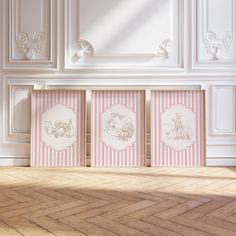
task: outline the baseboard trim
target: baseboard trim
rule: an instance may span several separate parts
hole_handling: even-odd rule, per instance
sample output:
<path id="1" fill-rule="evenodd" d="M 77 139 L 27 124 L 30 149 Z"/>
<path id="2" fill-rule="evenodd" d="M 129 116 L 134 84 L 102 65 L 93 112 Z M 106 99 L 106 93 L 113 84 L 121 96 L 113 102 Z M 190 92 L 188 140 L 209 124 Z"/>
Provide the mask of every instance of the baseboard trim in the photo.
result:
<path id="1" fill-rule="evenodd" d="M 30 166 L 30 159 L 28 158 L 10 158 L 2 157 L 4 158 L 0 158 L 0 166 Z M 236 158 L 210 158 L 206 160 L 206 166 L 236 166 Z"/>
<path id="2" fill-rule="evenodd" d="M 25 159 L 27 158 L 22 159 L 18 158 L 0 158 L 0 166 L 30 166 L 30 160 L 29 158 Z"/>
<path id="3" fill-rule="evenodd" d="M 236 158 L 210 158 L 206 160 L 206 166 L 228 166 L 228 167 L 232 166 L 236 166 Z"/>

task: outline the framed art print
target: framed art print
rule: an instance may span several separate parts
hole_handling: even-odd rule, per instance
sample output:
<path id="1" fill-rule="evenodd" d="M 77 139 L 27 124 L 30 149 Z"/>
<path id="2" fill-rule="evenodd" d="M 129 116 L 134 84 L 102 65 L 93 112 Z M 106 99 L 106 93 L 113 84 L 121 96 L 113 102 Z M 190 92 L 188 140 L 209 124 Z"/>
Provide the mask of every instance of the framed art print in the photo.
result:
<path id="1" fill-rule="evenodd" d="M 136 167 L 144 165 L 145 143 L 145 91 L 139 91 L 135 90 L 129 91 L 111 90 L 101 91 L 97 90 L 92 92 L 91 115 L 91 166 L 96 167 Z"/>
<path id="2" fill-rule="evenodd" d="M 151 100 L 151 166 L 190 167 L 205 166 L 205 94 L 203 90 L 157 90 L 152 91 Z"/>
<path id="3" fill-rule="evenodd" d="M 60 166 L 67 167 L 71 166 L 75 167 L 84 165 L 85 160 L 85 91 L 63 90 L 32 90 L 31 111 L 32 116 L 31 147 L 31 166 Z"/>

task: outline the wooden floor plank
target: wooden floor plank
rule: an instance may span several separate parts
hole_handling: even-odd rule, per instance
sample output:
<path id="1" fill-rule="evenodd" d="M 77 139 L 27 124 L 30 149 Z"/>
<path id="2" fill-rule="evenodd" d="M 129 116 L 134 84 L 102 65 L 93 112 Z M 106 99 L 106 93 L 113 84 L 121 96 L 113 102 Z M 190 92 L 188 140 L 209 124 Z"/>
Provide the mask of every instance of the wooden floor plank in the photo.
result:
<path id="1" fill-rule="evenodd" d="M 172 232 L 166 229 L 151 224 L 140 220 L 138 220 L 128 216 L 125 216 L 115 219 L 115 221 L 127 226 L 137 229 L 150 235 L 167 236 L 178 236 L 182 234 L 177 233 L 172 231 Z"/>
<path id="2" fill-rule="evenodd" d="M 203 204 L 203 202 L 201 201 L 195 201 L 191 200 L 184 203 L 178 205 L 166 210 L 161 212 L 155 215 L 157 216 L 164 219 L 170 219 L 174 217 L 192 209 L 198 206 Z"/>
<path id="3" fill-rule="evenodd" d="M 107 213 L 103 214 L 103 216 L 110 219 L 114 219 L 124 215 L 131 214 L 129 213 L 135 212 L 141 209 L 143 209 L 150 206 L 155 205 L 155 202 L 147 200 L 143 200 L 145 201 L 141 201 L 138 203 L 133 204 L 129 206 L 128 206 L 118 209 L 113 210 Z"/>
<path id="4" fill-rule="evenodd" d="M 188 226 L 189 227 L 196 229 L 201 229 L 201 230 L 214 235 L 220 235 L 235 236 L 235 232 L 220 227 L 220 225 L 216 226 L 212 225 L 213 224 L 208 224 L 204 222 L 201 222 L 194 220 L 189 219 L 179 216 L 176 217 L 171 219 L 171 221 Z"/>
<path id="5" fill-rule="evenodd" d="M 236 236 L 236 225 L 235 223 L 231 223 L 226 221 L 215 218 L 207 217 L 203 217 L 199 219 L 198 220 L 198 221 L 209 224 L 214 225 L 221 228 L 227 229 L 231 231 L 234 231 Z"/>
<path id="6" fill-rule="evenodd" d="M 106 201 L 100 200 L 93 203 L 89 203 L 85 205 L 83 205 L 79 207 L 74 207 L 57 212 L 58 213 L 49 214 L 50 217 L 54 219 L 58 219 L 73 215 L 78 214 L 82 212 L 90 211 L 92 209 L 100 209 L 100 207 L 101 207 L 108 204 L 108 202 Z"/>
<path id="7" fill-rule="evenodd" d="M 128 215 L 130 216 L 137 219 L 142 219 L 152 215 L 154 215 L 167 209 L 171 208 L 173 206 L 177 205 L 177 203 L 173 201 L 167 200 L 166 201 L 153 205 L 132 213 Z"/>
<path id="8" fill-rule="evenodd" d="M 117 234 L 113 232 L 109 231 L 109 229 L 107 230 L 92 223 L 90 223 L 77 217 L 73 216 L 68 216 L 70 217 L 67 217 L 59 220 L 62 222 L 88 235 L 105 236 L 117 236 Z"/>
<path id="9" fill-rule="evenodd" d="M 163 228 L 175 232 L 185 235 L 198 236 L 207 236 L 211 235 L 211 234 L 204 232 L 199 229 L 195 229 L 185 225 L 177 223 L 171 221 L 156 217 L 152 216 L 142 219 L 146 222 L 151 223 L 158 226 Z"/>
<path id="10" fill-rule="evenodd" d="M 235 182 L 236 176 L 236 168 L 100 168 L 39 168 L 5 167 L 0 169 L 0 236 L 17 235 L 35 236 L 54 235 L 64 236 L 73 235 L 97 235 L 101 236 L 134 235 L 159 235 L 164 236 L 168 235 L 205 236 L 213 235 L 226 236 L 236 235 L 236 186 Z"/>
<path id="11" fill-rule="evenodd" d="M 42 216 L 49 215 L 54 215 L 59 212 L 61 212 L 65 210 L 73 208 L 74 209 L 75 209 L 80 206 L 85 204 L 85 202 L 83 201 L 78 201 L 80 200 L 72 202 L 66 203 L 57 202 L 59 203 L 51 206 L 47 206 L 36 211 L 30 212 L 27 211 L 27 213 L 22 215 L 23 217 L 27 219 L 31 219 Z"/>
<path id="12" fill-rule="evenodd" d="M 107 230 L 109 230 L 113 232 L 116 232 L 121 235 L 134 236 L 146 236 L 151 235 L 140 231 L 134 228 L 126 226 L 115 221 L 108 219 L 104 217 L 98 216 L 95 217 L 87 219 L 88 222 L 92 223 L 101 227 Z"/>
<path id="13" fill-rule="evenodd" d="M 4 221 L 13 228 L 20 232 L 21 233 L 26 236 L 53 236 L 54 234 L 49 232 L 43 228 L 35 224 L 28 220 L 21 218 L 13 218 L 9 219 L 5 219 Z"/>
<path id="14" fill-rule="evenodd" d="M 19 216 L 19 217 L 27 213 L 38 211 L 38 210 L 53 206 L 58 205 L 58 201 L 52 201 L 54 202 L 49 202 L 37 204 L 31 205 L 30 206 L 18 209 L 5 212 L 4 212 L 0 214 L 0 218 L 9 218 Z"/>
<path id="15" fill-rule="evenodd" d="M 70 227 L 67 225 L 50 218 L 51 217 L 46 216 L 43 216 L 35 218 L 31 221 L 39 225 L 43 228 L 49 231 L 54 233 L 55 235 L 60 236 L 84 236 L 85 234 L 74 229 L 75 228 Z"/>
<path id="16" fill-rule="evenodd" d="M 223 206 L 224 206 L 229 203 L 228 200 L 224 201 L 217 201 L 213 200 L 213 201 L 208 202 L 195 208 L 195 211 L 200 212 L 206 214 L 208 214 L 213 211 Z"/>
<path id="17" fill-rule="evenodd" d="M 234 214 L 235 212 L 236 214 L 236 200 L 233 201 L 223 206 L 208 214 L 209 217 L 219 218 L 220 219 L 224 219 Z"/>
<path id="18" fill-rule="evenodd" d="M 233 215 L 225 219 L 226 221 L 236 224 L 236 214 Z"/>
<path id="19" fill-rule="evenodd" d="M 115 210 L 120 209 L 124 209 L 122 208 L 127 207 L 132 204 L 132 203 L 128 201 L 123 200 L 116 203 L 112 203 L 108 205 L 102 206 L 101 206 L 98 208 L 93 209 L 85 211 L 81 213 L 75 215 L 75 216 L 80 218 L 83 219 L 89 218 L 101 215 L 107 214 L 112 211 Z"/>
<path id="20" fill-rule="evenodd" d="M 7 236 L 20 236 L 24 235 L 20 233 L 13 228 L 11 227 L 7 224 L 1 221 L 0 222 L 0 235 Z"/>

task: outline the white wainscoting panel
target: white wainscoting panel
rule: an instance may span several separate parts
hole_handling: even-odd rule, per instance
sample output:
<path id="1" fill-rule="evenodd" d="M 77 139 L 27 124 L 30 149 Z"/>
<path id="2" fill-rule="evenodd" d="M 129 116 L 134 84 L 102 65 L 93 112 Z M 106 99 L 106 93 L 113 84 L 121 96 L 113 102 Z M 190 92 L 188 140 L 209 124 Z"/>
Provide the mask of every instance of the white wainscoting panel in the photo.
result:
<path id="1" fill-rule="evenodd" d="M 192 25 L 193 35 L 192 39 L 193 43 L 193 67 L 202 67 L 208 69 L 210 67 L 235 70 L 236 68 L 236 0 L 193 0 L 192 3 L 193 18 Z"/>
<path id="2" fill-rule="evenodd" d="M 206 166 L 219 167 L 224 167 L 228 166 L 229 167 L 236 166 L 236 159 L 234 158 L 209 158 L 208 160 L 207 158 L 206 165 Z"/>
<path id="3" fill-rule="evenodd" d="M 57 2 L 54 0 L 11 0 L 7 1 L 5 0 L 4 11 L 5 19 L 4 17 L 5 25 L 5 40 L 6 44 L 5 51 L 5 67 L 18 68 L 55 68 L 57 61 L 56 55 L 57 39 L 57 25 L 56 18 Z"/>
<path id="4" fill-rule="evenodd" d="M 5 127 L 5 141 L 9 142 L 13 142 L 26 143 L 30 141 L 31 123 L 31 92 L 34 87 L 33 85 L 10 84 L 6 84 L 5 88 L 4 105 L 4 109 L 6 112 L 4 113 Z"/>
<path id="5" fill-rule="evenodd" d="M 10 109 L 9 111 L 10 119 L 10 134 L 13 135 L 13 134 L 20 135 L 20 137 L 25 136 L 29 138 L 30 134 L 31 126 L 31 114 L 30 106 L 31 92 L 34 86 L 30 85 L 21 86 L 14 85 L 10 86 L 10 101 L 9 105 Z"/>
<path id="6" fill-rule="evenodd" d="M 1 28 L 0 33 L 0 74 L 1 76 L 3 65 L 3 42 L 2 37 L 3 39 L 3 1 L 0 1 L 0 30 Z M 1 81 L 1 77 L 0 79 Z"/>
<path id="7" fill-rule="evenodd" d="M 148 1 L 138 0 L 120 1 L 112 0 L 69 0 L 65 2 L 65 42 L 66 68 L 101 69 L 105 68 L 109 69 L 114 68 L 166 68 L 180 68 L 183 66 L 182 59 L 182 23 L 183 0 L 146 0 Z"/>
<path id="8" fill-rule="evenodd" d="M 1 94 L 0 97 L 1 95 L 0 100 L 0 143 L 1 145 L 1 140 L 3 140 L 3 99 L 4 101 L 3 96 L 3 94 L 0 93 Z M 2 89 L 3 83 L 2 76 L 0 73 L 0 92 L 3 91 Z"/>
<path id="9" fill-rule="evenodd" d="M 17 158 L 14 156 L 15 157 L 5 158 L 1 158 L 0 161 L 0 166 L 22 166 L 20 167 L 24 166 L 28 166 L 30 165 L 30 161 L 28 157 L 25 157 Z"/>
<path id="10" fill-rule="evenodd" d="M 0 32 L 0 55 L 3 55 L 3 42 L 2 38 L 3 36 L 2 32 L 3 26 L 3 9 L 2 7 L 3 3 L 4 2 L 0 1 Z M 0 91 L 0 145 L 1 145 L 1 141 L 3 138 L 3 130 L 2 126 L 3 122 L 2 123 L 3 106 L 3 96 Z M 4 57 L 0 56 L 0 90 L 1 92 L 2 90 L 2 86 L 3 82 L 2 75 L 2 70 L 3 66 L 2 59 Z"/>
<path id="11" fill-rule="evenodd" d="M 208 165 L 236 165 L 236 0 L 100 0 L 0 0 L 0 165 L 28 165 L 30 156 L 30 90 L 35 89 L 85 89 L 87 93 L 87 108 L 89 120 L 91 90 L 109 87 L 116 89 L 144 89 L 149 92 L 154 89 L 206 89 L 206 148 Z M 146 123 L 146 148 L 147 165 L 150 165 L 150 124 Z M 88 121 L 87 128 L 87 163 L 89 164 L 91 127 Z M 150 97 L 148 97 L 146 104 L 149 108 Z M 146 118 L 150 118 L 147 111 Z"/>
<path id="12" fill-rule="evenodd" d="M 212 135 L 220 135 L 229 136 L 236 135 L 236 85 L 213 85 L 212 88 L 212 124 Z"/>

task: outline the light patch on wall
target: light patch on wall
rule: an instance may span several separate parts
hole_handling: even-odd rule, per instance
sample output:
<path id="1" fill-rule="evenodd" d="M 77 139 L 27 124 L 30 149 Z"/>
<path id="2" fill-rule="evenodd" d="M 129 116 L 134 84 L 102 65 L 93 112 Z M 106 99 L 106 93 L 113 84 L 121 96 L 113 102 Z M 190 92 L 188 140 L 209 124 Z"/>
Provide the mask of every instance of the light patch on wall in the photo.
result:
<path id="1" fill-rule="evenodd" d="M 80 0 L 80 38 L 85 39 L 92 43 L 96 54 L 128 54 L 137 53 L 137 48 L 139 53 L 150 54 L 154 54 L 156 47 L 163 40 L 170 37 L 172 29 L 166 26 L 171 25 L 171 9 L 172 1 L 160 0 L 146 0 L 148 1 L 138 0 L 120 1 L 102 0 L 98 1 L 94 0 Z"/>

